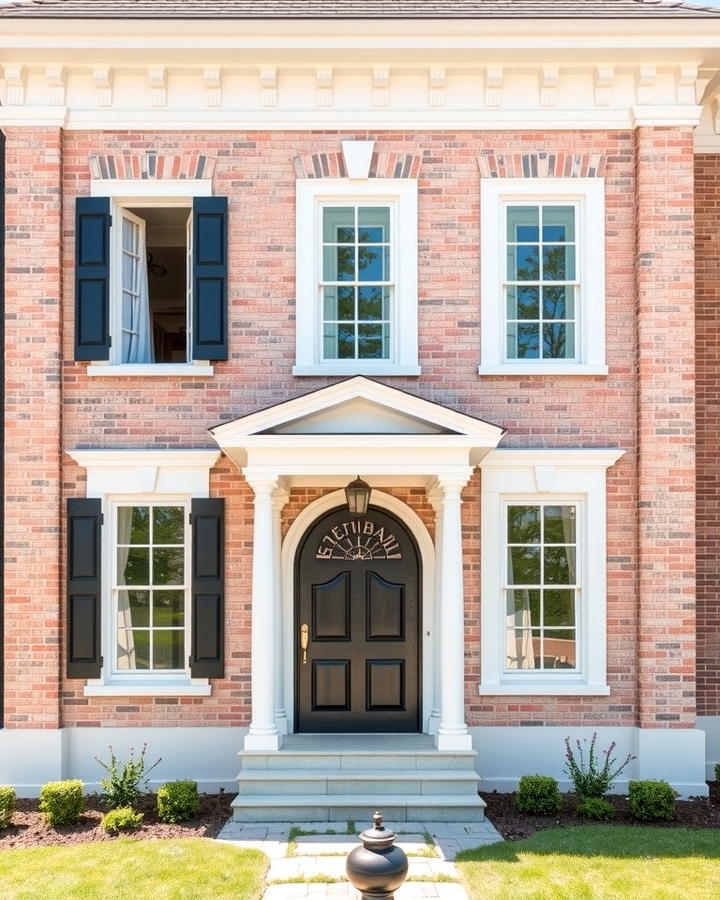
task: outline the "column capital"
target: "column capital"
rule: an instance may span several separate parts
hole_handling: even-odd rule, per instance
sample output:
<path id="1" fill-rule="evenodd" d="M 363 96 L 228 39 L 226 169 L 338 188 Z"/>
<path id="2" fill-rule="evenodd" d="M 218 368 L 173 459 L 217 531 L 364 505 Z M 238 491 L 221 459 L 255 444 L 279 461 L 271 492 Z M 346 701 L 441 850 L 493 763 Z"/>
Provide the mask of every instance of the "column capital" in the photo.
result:
<path id="1" fill-rule="evenodd" d="M 277 471 L 260 467 L 245 467 L 242 471 L 247 482 L 256 496 L 264 496 L 268 495 L 273 499 L 276 491 L 284 489 L 284 482 Z"/>
<path id="2" fill-rule="evenodd" d="M 459 496 L 469 481 L 474 471 L 471 466 L 463 466 L 448 472 L 439 473 L 430 480 L 427 486 L 427 495 L 429 501 L 437 511 L 444 501 L 455 495 Z"/>

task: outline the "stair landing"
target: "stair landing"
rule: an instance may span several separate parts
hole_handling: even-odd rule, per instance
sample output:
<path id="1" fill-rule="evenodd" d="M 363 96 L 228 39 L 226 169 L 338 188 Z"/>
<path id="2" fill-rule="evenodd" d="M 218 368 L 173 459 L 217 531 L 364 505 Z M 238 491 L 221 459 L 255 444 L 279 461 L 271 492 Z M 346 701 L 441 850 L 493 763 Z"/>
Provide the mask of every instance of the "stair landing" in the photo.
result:
<path id="1" fill-rule="evenodd" d="M 379 807 L 387 819 L 394 821 L 478 822 L 484 819 L 485 802 L 477 794 L 479 777 L 474 769 L 475 751 L 437 751 L 430 735 L 357 734 L 287 735 L 281 749 L 275 752 L 241 751 L 242 768 L 238 778 L 238 794 L 232 804 L 234 822 L 311 821 L 364 821 Z"/>

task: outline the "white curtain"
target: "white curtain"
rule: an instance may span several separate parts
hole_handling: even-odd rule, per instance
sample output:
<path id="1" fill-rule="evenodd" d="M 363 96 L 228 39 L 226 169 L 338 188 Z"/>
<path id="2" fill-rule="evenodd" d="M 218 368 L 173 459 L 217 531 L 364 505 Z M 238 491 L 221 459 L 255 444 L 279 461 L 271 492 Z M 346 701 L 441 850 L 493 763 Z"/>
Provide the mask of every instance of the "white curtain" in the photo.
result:
<path id="1" fill-rule="evenodd" d="M 131 670 L 136 668 L 136 659 L 129 599 L 122 605 L 118 596 L 117 629 L 117 664 L 119 670 Z M 126 546 L 117 546 L 117 585 L 124 585 L 125 581 L 124 575 L 129 555 L 132 524 L 133 507 L 120 507 L 117 511 L 117 544 Z"/>

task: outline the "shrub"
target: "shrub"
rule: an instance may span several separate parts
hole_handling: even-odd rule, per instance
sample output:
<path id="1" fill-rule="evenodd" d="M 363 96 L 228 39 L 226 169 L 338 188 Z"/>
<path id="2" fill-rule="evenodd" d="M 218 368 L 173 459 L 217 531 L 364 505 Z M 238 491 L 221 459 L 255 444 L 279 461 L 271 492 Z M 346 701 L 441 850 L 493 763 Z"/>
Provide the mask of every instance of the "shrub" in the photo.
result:
<path id="1" fill-rule="evenodd" d="M 117 834 L 123 831 L 134 831 L 141 827 L 143 819 L 143 814 L 136 812 L 130 807 L 119 807 L 111 810 L 102 817 L 101 826 L 104 830 L 110 834 Z"/>
<path id="2" fill-rule="evenodd" d="M 544 815 L 551 815 L 559 812 L 562 807 L 562 798 L 560 794 L 557 781 L 550 776 L 534 775 L 523 775 L 520 780 L 516 799 L 516 804 L 520 812 Z"/>
<path id="3" fill-rule="evenodd" d="M 8 827 L 11 821 L 15 808 L 15 791 L 12 786 L 0 786 L 0 829 Z"/>
<path id="4" fill-rule="evenodd" d="M 568 775 L 575 792 L 579 798 L 601 798 L 612 788 L 617 777 L 635 756 L 629 753 L 622 765 L 616 766 L 617 759 L 610 756 L 615 747 L 615 742 L 611 743 L 607 750 L 603 751 L 604 759 L 601 767 L 595 752 L 597 733 L 592 736 L 586 763 L 583 745 L 588 743 L 586 739 L 582 743 L 577 739 L 577 760 L 570 746 L 570 738 L 565 738 L 566 751 L 565 755 L 566 761 L 564 770 Z"/>
<path id="5" fill-rule="evenodd" d="M 716 782 L 720 782 L 720 763 L 716 763 L 714 769 L 714 777 Z"/>
<path id="6" fill-rule="evenodd" d="M 596 820 L 608 820 L 614 817 L 615 813 L 615 807 L 608 801 L 603 798 L 591 797 L 585 797 L 580 800 L 577 807 L 577 813 L 585 818 Z"/>
<path id="7" fill-rule="evenodd" d="M 158 817 L 164 822 L 174 824 L 184 822 L 191 818 L 197 813 L 200 803 L 196 781 L 180 780 L 165 784 L 159 788 L 157 795 L 157 805 Z"/>
<path id="8" fill-rule="evenodd" d="M 109 747 L 111 762 L 107 763 L 95 756 L 95 760 L 108 772 L 108 777 L 99 781 L 105 794 L 104 801 L 108 809 L 114 809 L 133 806 L 142 794 L 141 785 L 147 790 L 148 774 L 161 762 L 160 758 L 148 768 L 146 767 L 145 756 L 148 744 L 144 744 L 139 756 L 135 759 L 134 748 L 130 748 L 129 759 L 124 763 L 120 763 L 114 753 L 112 746 Z"/>
<path id="9" fill-rule="evenodd" d="M 45 783 L 41 789 L 39 797 L 39 810 L 44 813 L 46 822 L 52 827 L 76 824 L 84 808 L 83 785 L 79 779 Z"/>
<path id="10" fill-rule="evenodd" d="M 675 817 L 677 795 L 673 788 L 666 782 L 661 780 L 644 780 L 642 781 L 630 781 L 628 799 L 631 812 L 635 819 L 642 821 L 651 821 L 670 820 Z"/>

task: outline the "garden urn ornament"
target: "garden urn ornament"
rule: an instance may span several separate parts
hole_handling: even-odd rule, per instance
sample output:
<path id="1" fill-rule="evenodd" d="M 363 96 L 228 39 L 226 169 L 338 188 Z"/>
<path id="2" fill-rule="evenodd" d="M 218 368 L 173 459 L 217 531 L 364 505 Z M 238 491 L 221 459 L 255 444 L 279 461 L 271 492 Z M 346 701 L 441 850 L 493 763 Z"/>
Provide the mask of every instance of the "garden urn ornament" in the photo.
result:
<path id="1" fill-rule="evenodd" d="M 376 812 L 373 817 L 373 827 L 362 832 L 360 836 L 363 845 L 353 849 L 347 857 L 346 866 L 347 877 L 352 884 L 361 894 L 363 900 L 376 900 L 383 897 L 392 900 L 394 893 L 405 881 L 408 871 L 408 860 L 405 852 L 394 844 L 396 834 L 383 826 L 381 812 Z"/>

